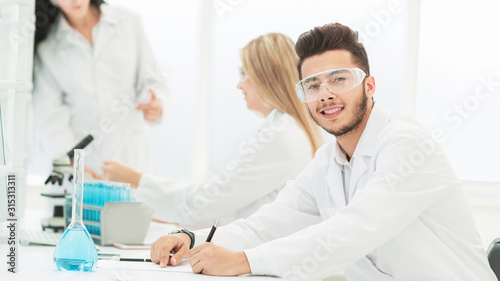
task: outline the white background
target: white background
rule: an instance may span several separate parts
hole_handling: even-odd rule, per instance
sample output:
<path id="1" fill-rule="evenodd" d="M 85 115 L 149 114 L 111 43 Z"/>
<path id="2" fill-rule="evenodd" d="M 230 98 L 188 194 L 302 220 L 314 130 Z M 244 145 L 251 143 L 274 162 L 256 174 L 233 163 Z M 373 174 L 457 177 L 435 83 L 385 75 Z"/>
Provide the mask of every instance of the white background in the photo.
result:
<path id="1" fill-rule="evenodd" d="M 420 46 L 417 100 L 416 106 L 418 119 L 431 131 L 442 130 L 447 138 L 441 142 L 460 179 L 470 181 L 500 182 L 500 120 L 500 38 L 498 30 L 500 19 L 498 15 L 500 8 L 500 1 L 423 1 L 421 19 Z M 490 76 L 497 84 L 492 93 L 482 86 L 481 79 L 489 80 Z M 475 93 L 479 88 L 479 97 L 486 96 L 482 99 L 476 98 Z M 459 113 L 459 108 L 463 108 L 463 113 Z"/>
<path id="2" fill-rule="evenodd" d="M 392 111 L 399 111 L 402 106 L 403 79 L 406 62 L 405 55 L 407 10 L 404 2 L 393 1 L 398 8 L 396 14 L 388 12 L 389 1 L 267 1 L 263 0 L 241 1 L 213 1 L 209 11 L 201 10 L 200 1 L 173 2 L 143 1 L 138 6 L 136 1 L 120 1 L 109 3 L 133 8 L 143 16 L 148 37 L 162 68 L 166 74 L 166 80 L 172 94 L 163 126 L 151 130 L 152 144 L 156 149 L 158 174 L 172 180 L 201 179 L 236 157 L 238 144 L 257 129 L 262 120 L 246 108 L 243 96 L 236 86 L 238 80 L 239 52 L 249 41 L 262 34 L 273 32 L 283 32 L 295 41 L 300 34 L 316 26 L 337 21 L 358 28 L 363 35 L 371 61 L 371 70 L 377 79 L 377 99 Z M 200 55 L 208 56 L 208 71 L 204 73 L 199 70 Z M 208 77 L 208 89 L 199 88 L 200 74 Z M 201 13 L 210 13 L 210 21 L 200 24 Z M 206 104 L 200 105 L 199 92 L 207 92 Z M 209 125 L 206 133 L 197 129 L 198 122 Z M 210 34 L 209 40 L 200 45 L 200 34 Z M 376 18 L 379 13 L 387 15 L 379 24 Z M 199 161 L 206 161 L 205 165 L 199 165 Z M 205 113 L 199 108 L 206 108 Z"/>
<path id="3" fill-rule="evenodd" d="M 236 87 L 238 79 L 239 50 L 255 37 L 270 32 L 283 32 L 295 41 L 300 34 L 315 26 L 337 21 L 350 26 L 359 31 L 368 51 L 372 74 L 376 80 L 377 88 L 375 99 L 391 111 L 414 115 L 429 131 L 442 130 L 447 138 L 441 142 L 460 178 L 467 181 L 500 182 L 499 166 L 496 160 L 500 158 L 500 135 L 497 124 L 500 120 L 500 86 L 496 86 L 487 99 L 474 103 L 473 98 L 474 92 L 481 83 L 481 77 L 500 82 L 499 58 L 500 42 L 497 28 L 500 24 L 498 16 L 499 1 L 492 0 L 472 1 L 393 1 L 279 0 L 187 0 L 183 1 L 125 0 L 109 0 L 110 5 L 126 6 L 142 15 L 147 35 L 171 92 L 163 124 L 150 129 L 151 144 L 155 152 L 158 174 L 168 180 L 189 180 L 202 179 L 237 156 L 237 147 L 242 140 L 257 129 L 261 121 L 255 114 L 247 110 L 242 94 Z M 28 174 L 45 177 L 51 160 L 35 158 L 36 153 L 30 152 L 31 158 L 28 162 Z M 457 121 L 457 113 L 453 111 L 458 104 L 471 109 Z"/>

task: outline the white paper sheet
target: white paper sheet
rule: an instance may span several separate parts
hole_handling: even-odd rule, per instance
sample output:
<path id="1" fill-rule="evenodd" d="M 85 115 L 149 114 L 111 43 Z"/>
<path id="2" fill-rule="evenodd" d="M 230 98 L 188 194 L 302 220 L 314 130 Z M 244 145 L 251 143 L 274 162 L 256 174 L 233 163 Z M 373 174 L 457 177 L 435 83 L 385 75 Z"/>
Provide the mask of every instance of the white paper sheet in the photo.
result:
<path id="1" fill-rule="evenodd" d="M 126 261 L 104 260 L 98 260 L 97 266 L 98 268 L 117 269 L 141 270 L 152 271 L 157 271 L 180 272 L 191 273 L 193 272 L 190 265 L 186 260 L 182 260 L 177 266 L 168 266 L 164 268 L 160 268 L 159 264 L 152 262 L 130 262 Z"/>

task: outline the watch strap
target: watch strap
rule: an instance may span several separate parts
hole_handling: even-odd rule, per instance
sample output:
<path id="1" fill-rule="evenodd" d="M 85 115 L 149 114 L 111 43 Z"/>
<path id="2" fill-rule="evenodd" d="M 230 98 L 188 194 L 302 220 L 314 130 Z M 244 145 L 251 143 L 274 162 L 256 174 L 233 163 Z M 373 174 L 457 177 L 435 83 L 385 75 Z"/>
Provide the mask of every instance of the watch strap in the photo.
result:
<path id="1" fill-rule="evenodd" d="M 182 228 L 173 231 L 168 234 L 171 234 L 184 233 L 188 235 L 190 237 L 191 241 L 189 248 L 190 249 L 192 249 L 194 247 L 195 243 L 195 237 L 194 233 L 184 228 Z"/>

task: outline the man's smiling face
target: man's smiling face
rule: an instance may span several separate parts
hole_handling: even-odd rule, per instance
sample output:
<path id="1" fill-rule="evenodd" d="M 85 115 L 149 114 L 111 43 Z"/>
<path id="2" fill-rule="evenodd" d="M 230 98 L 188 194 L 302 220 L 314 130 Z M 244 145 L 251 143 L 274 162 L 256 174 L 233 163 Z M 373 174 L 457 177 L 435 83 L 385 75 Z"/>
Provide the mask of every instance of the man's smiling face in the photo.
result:
<path id="1" fill-rule="evenodd" d="M 310 113 L 316 123 L 328 132 L 336 136 L 341 136 L 357 128 L 366 116 L 368 100 L 371 98 L 372 94 L 367 94 L 365 90 L 365 80 L 363 80 L 359 85 L 342 94 L 333 93 L 326 87 L 322 87 L 319 99 L 308 103 Z M 302 76 L 306 77 L 332 69 L 351 68 L 359 67 L 354 63 L 350 52 L 345 50 L 332 50 L 305 59 L 302 65 Z M 370 76 L 364 79 L 373 79 Z"/>

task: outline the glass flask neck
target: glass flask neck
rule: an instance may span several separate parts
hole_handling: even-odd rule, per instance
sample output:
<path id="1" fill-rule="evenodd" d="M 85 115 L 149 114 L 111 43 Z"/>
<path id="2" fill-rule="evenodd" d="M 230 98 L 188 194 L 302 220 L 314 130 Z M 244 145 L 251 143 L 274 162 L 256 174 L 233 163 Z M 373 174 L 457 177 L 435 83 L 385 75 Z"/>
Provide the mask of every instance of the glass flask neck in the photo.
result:
<path id="1" fill-rule="evenodd" d="M 76 227 L 81 226 L 83 229 L 83 222 L 82 218 L 83 210 L 83 197 L 84 175 L 84 150 L 74 149 L 74 169 L 72 203 L 72 217 L 71 226 Z"/>

